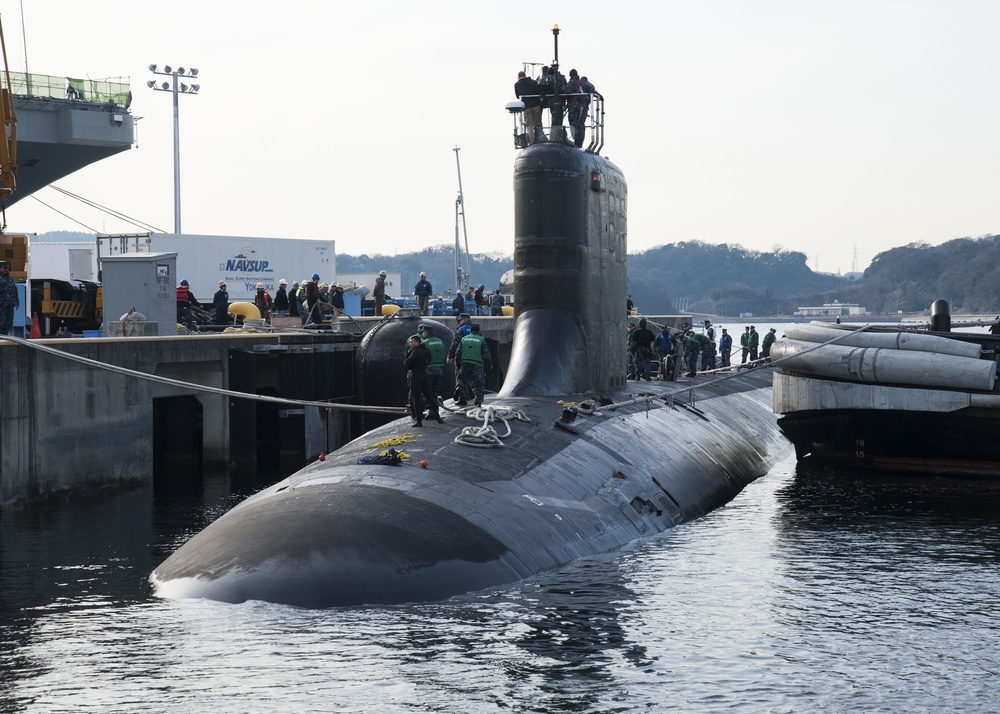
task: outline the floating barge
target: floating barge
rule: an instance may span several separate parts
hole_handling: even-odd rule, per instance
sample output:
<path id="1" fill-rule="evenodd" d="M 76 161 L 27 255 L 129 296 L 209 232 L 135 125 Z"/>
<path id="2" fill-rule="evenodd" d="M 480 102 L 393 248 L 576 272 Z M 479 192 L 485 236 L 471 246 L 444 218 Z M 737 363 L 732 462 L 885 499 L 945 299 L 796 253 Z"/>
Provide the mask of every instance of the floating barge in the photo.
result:
<path id="1" fill-rule="evenodd" d="M 869 325 L 861 329 L 817 323 L 786 326 L 785 337 L 774 344 L 770 356 L 779 368 L 774 373 L 773 399 L 779 427 L 795 446 L 797 458 L 904 472 L 1000 476 L 1000 394 L 997 390 L 997 365 L 1000 334 L 952 331 L 946 302 L 937 301 L 929 324 L 917 329 Z"/>

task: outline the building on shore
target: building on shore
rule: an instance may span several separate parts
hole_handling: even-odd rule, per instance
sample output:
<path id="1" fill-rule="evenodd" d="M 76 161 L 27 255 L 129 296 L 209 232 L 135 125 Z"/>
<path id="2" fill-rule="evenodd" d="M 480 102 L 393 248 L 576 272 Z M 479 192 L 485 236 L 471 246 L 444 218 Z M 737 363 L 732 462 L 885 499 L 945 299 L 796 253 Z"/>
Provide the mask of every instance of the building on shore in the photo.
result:
<path id="1" fill-rule="evenodd" d="M 822 317 L 863 316 L 867 314 L 866 308 L 857 304 L 851 303 L 842 303 L 837 300 L 832 303 L 826 303 L 821 306 L 815 307 L 798 307 L 794 313 L 795 316 L 810 317 Z"/>

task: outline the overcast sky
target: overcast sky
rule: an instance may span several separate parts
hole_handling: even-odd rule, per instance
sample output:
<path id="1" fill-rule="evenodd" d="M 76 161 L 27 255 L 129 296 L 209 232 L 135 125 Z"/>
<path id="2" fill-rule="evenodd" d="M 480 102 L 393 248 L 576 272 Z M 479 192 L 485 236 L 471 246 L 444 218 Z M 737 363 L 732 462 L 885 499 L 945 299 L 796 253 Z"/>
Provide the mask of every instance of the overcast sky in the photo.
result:
<path id="1" fill-rule="evenodd" d="M 180 0 L 105 6 L 71 0 L 24 1 L 24 42 L 20 2 L 0 0 L 11 70 L 83 78 L 127 78 L 133 88 L 138 142 L 132 150 L 86 168 L 56 185 L 170 232 L 173 228 L 173 160 L 171 96 L 147 89 L 149 63 L 199 68 L 200 95 L 179 97 L 183 232 L 242 236 L 335 238 L 339 253 L 401 252 L 454 242 L 457 181 L 454 147 L 459 145 L 470 250 L 512 254 L 512 123 L 504 108 L 523 62 L 552 60 L 552 25 L 558 22 L 560 65 L 585 73 L 606 97 L 606 155 L 622 169 L 629 183 L 629 252 L 680 241 L 739 244 L 761 252 L 781 247 L 806 253 L 812 268 L 831 273 L 865 268 L 878 252 L 901 245 L 1000 232 L 1000 42 L 1000 1 L 713 0 L 537 3 L 444 1 L 344 3 Z M 133 231 L 137 229 L 45 188 L 35 196 L 77 220 L 79 224 L 28 197 L 7 212 L 8 229 L 40 233 L 53 230 Z"/>

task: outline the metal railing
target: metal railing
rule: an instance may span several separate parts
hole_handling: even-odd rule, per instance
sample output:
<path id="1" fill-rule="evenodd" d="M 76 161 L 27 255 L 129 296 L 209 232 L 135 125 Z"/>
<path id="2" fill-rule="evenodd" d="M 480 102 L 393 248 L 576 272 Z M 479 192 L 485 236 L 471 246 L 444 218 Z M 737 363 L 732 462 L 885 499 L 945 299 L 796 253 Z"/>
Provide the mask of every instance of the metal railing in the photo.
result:
<path id="1" fill-rule="evenodd" d="M 97 80 L 10 72 L 11 92 L 15 97 L 24 97 L 86 102 L 96 104 L 109 104 L 128 109 L 131 103 L 132 95 L 128 82 L 120 78 L 116 80 L 108 79 Z"/>
<path id="2" fill-rule="evenodd" d="M 564 108 L 562 112 L 562 124 L 552 125 L 552 111 L 544 104 L 551 100 L 552 95 L 522 95 L 528 98 L 538 97 L 542 99 L 543 105 L 542 109 L 548 112 L 550 123 L 541 125 L 545 137 L 536 137 L 532 140 L 535 129 L 524 125 L 523 105 L 520 109 L 509 104 L 507 108 L 514 116 L 514 148 L 523 148 L 533 143 L 540 143 L 546 141 L 562 141 L 564 136 L 571 136 L 573 129 L 567 125 L 569 112 Z M 585 126 L 590 138 L 586 151 L 599 154 L 604 144 L 604 97 L 599 94 L 577 93 L 579 94 L 560 94 L 560 99 L 574 96 L 589 97 L 589 103 L 585 109 L 586 117 Z"/>

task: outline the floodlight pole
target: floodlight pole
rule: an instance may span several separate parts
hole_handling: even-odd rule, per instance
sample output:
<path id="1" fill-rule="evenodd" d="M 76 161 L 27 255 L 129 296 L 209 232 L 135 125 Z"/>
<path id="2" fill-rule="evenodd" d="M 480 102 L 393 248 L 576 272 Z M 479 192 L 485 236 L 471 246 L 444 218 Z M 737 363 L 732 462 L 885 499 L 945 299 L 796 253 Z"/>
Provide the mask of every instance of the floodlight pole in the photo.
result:
<path id="1" fill-rule="evenodd" d="M 174 172 L 174 234 L 181 234 L 181 206 L 180 173 L 179 126 L 178 81 L 178 74 L 173 71 L 172 76 L 173 129 L 173 150 Z"/>
<path id="2" fill-rule="evenodd" d="M 170 91 L 172 95 L 173 123 L 173 153 L 174 175 L 174 233 L 181 234 L 181 203 L 180 170 L 179 126 L 179 106 L 178 97 L 179 93 L 196 94 L 201 86 L 197 84 L 189 85 L 179 84 L 178 77 L 185 76 L 193 78 L 198 76 L 198 69 L 190 69 L 186 75 L 184 68 L 173 69 L 168 65 L 161 70 L 155 65 L 150 65 L 148 69 L 155 74 L 171 76 L 172 82 L 170 87 L 159 86 L 153 81 L 147 82 L 148 86 L 156 91 Z"/>

